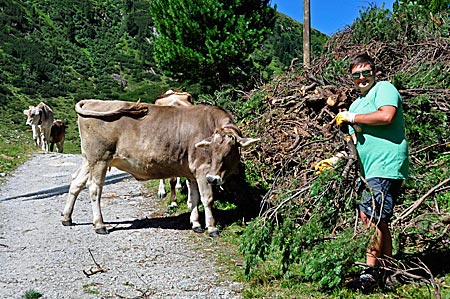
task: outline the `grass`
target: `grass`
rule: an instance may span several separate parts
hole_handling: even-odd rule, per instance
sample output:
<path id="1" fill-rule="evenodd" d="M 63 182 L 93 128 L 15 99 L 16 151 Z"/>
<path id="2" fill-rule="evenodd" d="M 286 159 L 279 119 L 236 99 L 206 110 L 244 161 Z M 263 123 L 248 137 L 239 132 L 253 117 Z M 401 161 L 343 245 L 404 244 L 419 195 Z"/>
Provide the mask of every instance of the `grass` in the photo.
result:
<path id="1" fill-rule="evenodd" d="M 87 284 L 83 285 L 83 291 L 88 294 L 99 295 L 100 293 L 101 292 L 93 288 L 98 284 L 94 283 L 89 283 L 91 284 Z"/>
<path id="2" fill-rule="evenodd" d="M 8 126 L 3 123 L 0 127 L 0 174 L 2 178 L 9 174 L 28 159 L 35 148 L 34 143 L 31 136 L 31 132 L 28 132 L 21 127 L 12 125 Z"/>

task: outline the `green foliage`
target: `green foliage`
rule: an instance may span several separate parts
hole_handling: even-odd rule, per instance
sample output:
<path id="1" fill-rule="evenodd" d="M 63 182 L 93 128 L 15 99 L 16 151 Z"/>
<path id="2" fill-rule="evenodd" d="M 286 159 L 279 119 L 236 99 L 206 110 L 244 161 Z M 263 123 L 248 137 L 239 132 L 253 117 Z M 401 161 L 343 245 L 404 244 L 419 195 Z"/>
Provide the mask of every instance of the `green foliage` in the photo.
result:
<path id="1" fill-rule="evenodd" d="M 265 221 L 265 219 L 257 218 L 249 224 L 241 238 L 241 242 L 242 244 L 239 249 L 242 253 L 245 261 L 243 266 L 244 272 L 247 278 L 250 278 L 255 272 L 256 267 L 263 261 L 267 260 L 271 252 L 272 234 L 275 227 L 273 221 Z"/>
<path id="2" fill-rule="evenodd" d="M 273 34 L 269 35 L 263 45 L 255 50 L 252 55 L 253 61 L 261 77 L 265 80 L 272 78 L 275 75 L 285 73 L 287 66 L 294 66 L 301 65 L 303 61 L 303 25 L 292 21 L 292 19 L 282 14 L 278 14 L 274 25 Z M 322 34 L 316 30 L 312 29 L 311 34 L 311 57 L 319 57 L 323 52 L 325 43 L 327 39 L 326 35 Z"/>
<path id="3" fill-rule="evenodd" d="M 26 291 L 24 295 L 22 297 L 25 299 L 37 299 L 42 297 L 43 295 L 40 293 L 34 290 L 30 290 Z"/>
<path id="4" fill-rule="evenodd" d="M 199 83 L 208 91 L 215 90 L 223 84 L 245 84 L 251 74 L 252 66 L 249 62 L 249 55 L 263 42 L 265 37 L 271 30 L 274 24 L 275 16 L 273 9 L 269 7 L 267 0 L 240 0 L 225 2 L 210 0 L 205 1 L 179 0 L 156 0 L 151 3 L 151 11 L 153 16 L 157 33 L 154 37 L 154 56 L 159 65 L 168 75 L 190 83 Z"/>
<path id="5" fill-rule="evenodd" d="M 97 286 L 97 283 L 91 283 L 83 285 L 83 292 L 87 294 L 98 295 L 100 294 L 100 291 L 94 288 Z"/>
<path id="6" fill-rule="evenodd" d="M 354 262 L 362 257 L 368 243 L 368 236 L 356 235 L 351 226 L 342 222 L 346 218 L 342 215 L 353 215 L 353 204 L 345 200 L 349 195 L 347 190 L 338 186 L 337 181 L 342 179 L 333 171 L 328 171 L 315 180 L 307 193 L 301 194 L 298 198 L 290 197 L 282 199 L 262 217 L 254 221 L 244 232 L 241 238 L 242 244 L 240 248 L 244 259 L 244 272 L 247 279 L 253 279 L 268 271 L 263 269 L 269 267 L 273 273 L 274 278 L 279 278 L 284 275 L 293 276 L 299 276 L 301 280 L 315 282 L 325 289 L 331 289 L 340 286 L 348 273 L 354 266 Z"/>
<path id="7" fill-rule="evenodd" d="M 430 103 L 427 97 L 416 97 L 411 104 L 411 110 L 407 115 L 407 134 L 413 137 L 409 138 L 417 150 L 411 154 L 414 162 L 410 176 L 404 186 L 406 191 L 401 202 L 406 207 L 413 205 L 424 194 L 449 177 L 450 173 L 448 167 L 450 163 L 450 134 L 448 130 L 448 116 L 431 109 L 426 113 L 418 111 L 426 108 Z M 424 201 L 421 209 L 416 209 L 410 216 L 414 223 L 403 230 L 395 233 L 398 237 L 398 252 L 414 252 L 419 248 L 423 250 L 431 250 L 435 247 L 439 248 L 446 237 L 442 233 L 446 226 L 439 220 L 439 216 L 432 212 L 437 209 L 443 214 L 450 214 L 450 193 L 445 191 L 434 194 L 431 199 Z"/>
<path id="8" fill-rule="evenodd" d="M 449 14 L 444 10 L 436 15 L 431 14 L 427 6 L 417 5 L 416 1 L 408 1 L 400 3 L 401 5 L 394 6 L 394 12 L 384 8 L 384 4 L 381 8 L 372 5 L 360 11 L 360 15 L 351 26 L 353 32 L 352 39 L 355 43 L 368 43 L 372 40 L 394 43 L 409 42 L 407 43 L 421 42 L 433 37 L 449 35 L 450 24 L 447 19 Z"/>
<path id="9" fill-rule="evenodd" d="M 430 150 L 418 152 L 415 156 L 418 159 L 423 163 L 434 159 L 439 156 L 442 152 L 446 150 L 446 143 L 450 143 L 450 133 L 448 129 L 449 123 L 448 115 L 444 112 L 432 108 L 433 102 L 428 95 L 420 95 L 409 100 L 405 106 L 405 113 L 406 133 L 411 147 L 416 149 L 431 147 Z"/>
<path id="10" fill-rule="evenodd" d="M 56 1 L 20 1 L 8 0 L 5 9 L 1 10 L 0 21 L 4 23 L 0 31 L 0 51 L 3 66 L 0 70 L 0 77 L 8 80 L 0 80 L 0 90 L 4 90 L 4 94 L 24 93 L 31 96 L 53 97 L 64 96 L 72 96 L 79 99 L 87 97 L 105 99 L 114 99 L 126 89 L 126 81 L 117 80 L 113 75 L 131 74 L 136 77 L 145 78 L 155 72 L 151 53 L 153 49 L 149 41 L 151 30 L 152 19 L 148 11 L 148 1 L 129 1 L 125 2 L 114 0 L 102 1 L 92 0 L 81 3 L 66 0 Z M 7 99 L 2 97 L 0 103 Z"/>
<path id="11" fill-rule="evenodd" d="M 371 235 L 370 231 L 353 230 L 355 199 L 346 191 L 344 185 L 351 190 L 352 182 L 338 183 L 345 178 L 339 178 L 335 171 L 326 171 L 311 183 L 308 191 L 296 196 L 291 195 L 300 189 L 293 181 L 289 190 L 279 190 L 274 187 L 269 191 L 273 200 L 268 210 L 246 228 L 241 237 L 240 251 L 244 260 L 244 275 L 253 287 L 247 298 L 290 297 L 305 293 L 305 282 L 311 283 L 313 287 L 332 292 L 322 297 L 343 298 L 362 298 L 342 287 L 345 277 L 354 271 L 355 262 L 363 260 Z M 391 66 L 381 70 L 389 72 L 393 83 L 401 90 L 414 89 L 411 94 L 404 92 L 404 107 L 407 137 L 411 151 L 411 178 L 404 183 L 405 192 L 399 200 L 398 211 L 410 206 L 426 193 L 449 176 L 448 166 L 450 162 L 449 147 L 448 100 L 438 95 L 450 86 L 446 70 L 448 66 L 441 57 L 435 61 L 424 59 L 424 63 L 411 62 L 406 65 L 398 65 L 398 61 L 409 61 L 407 55 L 395 51 L 396 44 L 401 49 L 411 47 L 411 55 L 417 52 L 414 47 L 420 44 L 447 42 L 449 25 L 447 11 L 431 14 L 427 7 L 404 2 L 392 12 L 384 8 L 370 7 L 362 11 L 361 15 L 343 36 L 350 52 L 360 45 L 384 42 L 390 47 L 384 52 L 379 52 L 377 58 L 383 61 L 392 60 Z M 411 225 L 404 229 L 393 228 L 394 253 L 398 259 L 407 254 L 416 253 L 418 248 L 423 251 L 439 248 L 447 248 L 448 234 L 443 233 L 445 225 L 440 222 L 436 210 L 442 215 L 450 212 L 449 193 L 445 191 L 447 187 L 442 187 L 410 215 Z M 337 82 L 335 78 L 347 76 L 348 61 L 344 59 L 330 59 L 318 74 L 330 82 Z M 403 286 L 394 293 L 384 294 L 385 298 L 422 298 L 426 289 L 413 284 Z M 266 177 L 271 167 L 262 163 L 251 167 L 255 173 L 252 177 Z M 271 112 L 258 111 L 259 117 L 263 117 Z M 334 48 L 330 46 L 330 53 L 324 54 L 333 57 Z M 379 294 L 374 294 L 372 298 L 378 298 Z M 435 53 L 440 54 L 439 46 Z M 343 168 L 337 168 L 338 173 Z"/>
<path id="12" fill-rule="evenodd" d="M 364 254 L 368 241 L 368 237 L 359 236 L 355 236 L 352 229 L 348 228 L 344 231 L 339 233 L 336 237 L 331 240 L 326 241 L 302 253 L 301 262 L 299 266 L 300 273 L 306 280 L 317 282 L 320 287 L 326 289 L 333 289 L 342 285 L 343 280 L 354 268 L 354 262 L 358 261 Z"/>
<path id="13" fill-rule="evenodd" d="M 34 144 L 30 133 L 30 137 L 25 131 L 24 126 L 14 125 L 10 123 L 6 125 L 0 125 L 0 147 L 2 150 L 0 156 L 0 173 L 2 177 L 9 173 L 15 169 L 21 164 L 29 158 L 29 154 L 34 150 Z"/>
<path id="14" fill-rule="evenodd" d="M 394 3 L 394 9 L 398 9 L 400 5 L 416 5 L 424 7 L 426 9 L 432 13 L 436 13 L 443 12 L 447 11 L 449 8 L 449 4 L 448 0 L 401 0 L 403 1 L 396 0 Z"/>

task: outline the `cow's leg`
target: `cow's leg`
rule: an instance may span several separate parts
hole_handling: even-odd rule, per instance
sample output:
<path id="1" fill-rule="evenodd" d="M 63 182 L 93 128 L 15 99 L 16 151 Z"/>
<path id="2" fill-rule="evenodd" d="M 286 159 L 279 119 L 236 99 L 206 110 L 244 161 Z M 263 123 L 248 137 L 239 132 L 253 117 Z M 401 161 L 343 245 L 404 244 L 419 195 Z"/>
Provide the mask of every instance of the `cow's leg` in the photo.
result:
<path id="1" fill-rule="evenodd" d="M 87 183 L 93 212 L 93 222 L 94 228 L 96 233 L 101 234 L 107 234 L 108 232 L 106 227 L 103 221 L 101 210 L 101 197 L 107 169 L 107 165 L 106 161 L 99 161 L 90 166 L 90 171 Z"/>
<path id="2" fill-rule="evenodd" d="M 57 143 L 58 154 L 59 153 L 63 153 L 64 145 L 64 140 L 63 140 Z"/>
<path id="3" fill-rule="evenodd" d="M 39 125 L 38 127 L 39 129 L 40 134 L 39 138 L 40 136 L 40 141 L 41 149 L 46 152 L 47 150 L 47 142 L 45 137 L 45 133 L 43 127 Z"/>
<path id="4" fill-rule="evenodd" d="M 40 132 L 38 132 L 38 129 L 36 125 L 32 125 L 32 129 L 33 139 L 36 146 L 40 146 Z"/>
<path id="5" fill-rule="evenodd" d="M 64 209 L 62 215 L 62 224 L 66 226 L 72 225 L 72 215 L 75 203 L 78 196 L 88 179 L 89 175 L 89 166 L 86 160 L 83 159 L 82 163 L 78 170 L 72 175 L 72 179 L 69 190 L 68 194 L 68 198 Z"/>
<path id="6" fill-rule="evenodd" d="M 176 181 L 175 189 L 181 189 L 182 187 L 181 183 L 181 179 L 182 178 L 178 177 L 177 176 Z"/>
<path id="7" fill-rule="evenodd" d="M 158 190 L 158 194 L 157 192 L 158 198 L 163 199 L 166 195 L 165 187 L 165 183 L 164 179 L 160 179 Z"/>
<path id="8" fill-rule="evenodd" d="M 201 201 L 204 207 L 205 215 L 205 224 L 209 234 L 211 237 L 215 237 L 219 236 L 218 230 L 215 226 L 215 221 L 213 217 L 212 210 L 213 198 L 213 194 L 211 185 L 207 183 L 206 177 L 202 177 L 197 180 L 200 196 Z"/>
<path id="9" fill-rule="evenodd" d="M 47 129 L 45 129 L 44 132 L 44 141 L 43 139 L 44 145 L 44 151 L 47 153 L 49 150 L 50 132 L 48 129 Z"/>
<path id="10" fill-rule="evenodd" d="M 192 228 L 194 232 L 203 233 L 204 231 L 201 227 L 201 225 L 199 221 L 199 214 L 198 207 L 200 196 L 197 183 L 195 179 L 190 179 L 187 181 L 189 188 L 188 186 L 189 192 L 189 197 L 191 200 L 191 205 L 188 207 L 191 209 L 190 222 L 192 224 Z"/>
<path id="11" fill-rule="evenodd" d="M 176 178 L 173 178 L 173 177 L 169 179 L 170 191 L 170 200 L 171 202 L 170 207 L 175 207 L 177 206 L 176 191 Z"/>
<path id="12" fill-rule="evenodd" d="M 186 184 L 188 191 L 187 206 L 191 211 L 192 209 L 192 198 L 190 184 L 188 180 L 186 183 Z M 197 192 L 198 194 L 198 191 Z"/>
<path id="13" fill-rule="evenodd" d="M 54 143 L 50 143 L 49 149 L 51 153 L 52 152 L 53 152 L 54 147 Z"/>

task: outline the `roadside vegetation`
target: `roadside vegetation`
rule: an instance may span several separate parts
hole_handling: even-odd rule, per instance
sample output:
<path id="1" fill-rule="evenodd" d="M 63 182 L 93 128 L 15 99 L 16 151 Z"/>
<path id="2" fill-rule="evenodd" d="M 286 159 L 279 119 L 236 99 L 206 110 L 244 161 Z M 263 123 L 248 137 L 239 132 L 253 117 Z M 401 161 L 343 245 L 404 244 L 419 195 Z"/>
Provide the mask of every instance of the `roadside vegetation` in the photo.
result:
<path id="1" fill-rule="evenodd" d="M 261 137 L 261 143 L 242 154 L 242 175 L 216 192 L 215 209 L 231 211 L 232 219 L 217 218 L 223 232 L 219 242 L 225 245 L 219 261 L 228 264 L 236 279 L 246 283 L 243 298 L 450 298 L 450 266 L 443 261 L 449 261 L 450 169 L 450 100 L 450 25 L 447 4 L 443 1 L 396 1 L 393 11 L 380 7 L 367 6 L 353 24 L 329 38 L 316 31 L 313 36 L 313 62 L 310 70 L 302 68 L 301 25 L 279 14 L 270 28 L 255 26 L 266 39 L 242 57 L 234 57 L 232 70 L 220 70 L 234 75 L 229 77 L 210 75 L 210 84 L 200 84 L 198 72 L 189 79 L 182 70 L 166 66 L 176 61 L 181 50 L 152 36 L 154 24 L 149 0 L 130 1 L 123 6 L 117 1 L 88 1 L 80 7 L 69 1 L 10 1 L 0 13 L 1 24 L 0 109 L 3 121 L 0 125 L 0 173 L 4 178 L 35 151 L 30 132 L 25 128 L 23 110 L 44 100 L 54 109 L 56 116 L 69 125 L 65 146 L 65 153 L 80 153 L 74 103 L 83 98 L 111 99 L 152 102 L 155 97 L 171 87 L 194 93 L 196 103 L 217 105 L 233 113 L 245 135 Z M 354 161 L 344 160 L 337 167 L 318 175 L 313 169 L 315 163 L 345 149 L 343 137 L 332 121 L 337 112 L 348 107 L 356 94 L 347 71 L 349 57 L 364 51 L 375 57 L 379 70 L 378 79 L 391 81 L 403 96 L 412 170 L 394 217 L 394 262 L 399 284 L 391 289 L 381 289 L 371 295 L 350 291 L 344 286 L 360 268 L 369 239 L 367 234 L 358 224 L 355 212 L 355 183 L 358 177 Z M 233 55 L 233 44 L 226 44 L 224 53 L 210 52 L 204 48 L 189 49 L 190 67 L 202 61 L 202 69 L 211 68 L 211 57 Z M 172 19 L 155 26 L 160 30 L 168 26 L 176 32 L 168 31 L 167 36 L 182 36 L 187 42 L 190 34 Z M 169 213 L 187 213 L 185 192 L 178 193 L 179 208 Z M 265 10 L 263 20 L 272 20 L 272 12 Z M 163 14 L 157 6 L 163 2 L 155 1 L 154 14 Z M 198 28 L 200 20 L 192 20 L 191 26 Z M 152 55 L 156 44 L 159 55 Z M 180 41 L 178 45 L 185 50 L 187 46 Z M 226 15 L 234 15 L 230 7 Z M 149 188 L 157 188 L 151 182 Z"/>
<path id="2" fill-rule="evenodd" d="M 450 200 L 449 183 L 450 147 L 449 120 L 450 112 L 449 91 L 450 81 L 446 74 L 450 70 L 449 25 L 447 12 L 431 12 L 424 6 L 419 6 L 411 2 L 397 6 L 393 13 L 383 8 L 367 8 L 351 26 L 331 37 L 327 43 L 325 54 L 314 60 L 312 70 L 295 69 L 276 78 L 259 89 L 248 94 L 249 99 L 258 103 L 257 117 L 252 114 L 242 122 L 264 140 L 255 153 L 247 156 L 248 175 L 253 183 L 265 186 L 262 212 L 243 229 L 238 245 L 242 258 L 243 275 L 251 286 L 246 292 L 246 298 L 305 298 L 315 291 L 318 297 L 337 298 L 361 298 L 362 294 L 349 291 L 345 286 L 350 279 L 361 270 L 370 236 L 359 223 L 355 213 L 357 173 L 352 159 L 346 159 L 333 169 L 316 174 L 313 167 L 321 159 L 329 158 L 346 147 L 343 136 L 334 123 L 334 116 L 342 109 L 347 109 L 356 95 L 347 71 L 349 57 L 365 51 L 377 59 L 378 79 L 392 81 L 398 88 L 403 98 L 412 169 L 394 216 L 393 233 L 395 248 L 392 270 L 399 282 L 393 289 L 382 288 L 366 298 L 443 298 L 449 297 L 450 267 L 436 261 L 449 259 L 449 226 Z"/>

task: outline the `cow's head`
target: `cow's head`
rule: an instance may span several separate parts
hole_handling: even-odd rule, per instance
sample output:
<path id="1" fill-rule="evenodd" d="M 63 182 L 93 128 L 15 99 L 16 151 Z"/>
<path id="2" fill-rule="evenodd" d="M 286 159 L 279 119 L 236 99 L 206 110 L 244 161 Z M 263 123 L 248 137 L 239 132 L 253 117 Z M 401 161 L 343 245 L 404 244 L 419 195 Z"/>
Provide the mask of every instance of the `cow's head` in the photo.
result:
<path id="1" fill-rule="evenodd" d="M 206 176 L 208 183 L 216 185 L 220 185 L 224 183 L 227 176 L 237 173 L 240 159 L 240 154 L 239 147 L 245 148 L 250 146 L 260 140 L 259 138 L 242 138 L 237 131 L 237 129 L 229 128 L 222 128 L 217 130 L 212 136 L 201 141 L 195 144 L 195 148 L 204 148 L 210 151 L 211 163 L 209 171 Z"/>
<path id="2" fill-rule="evenodd" d="M 28 110 L 24 110 L 23 113 L 27 116 L 26 125 L 31 125 L 29 126 L 35 125 L 39 125 L 41 121 L 42 110 L 40 108 L 32 106 L 31 107 L 30 105 Z"/>

